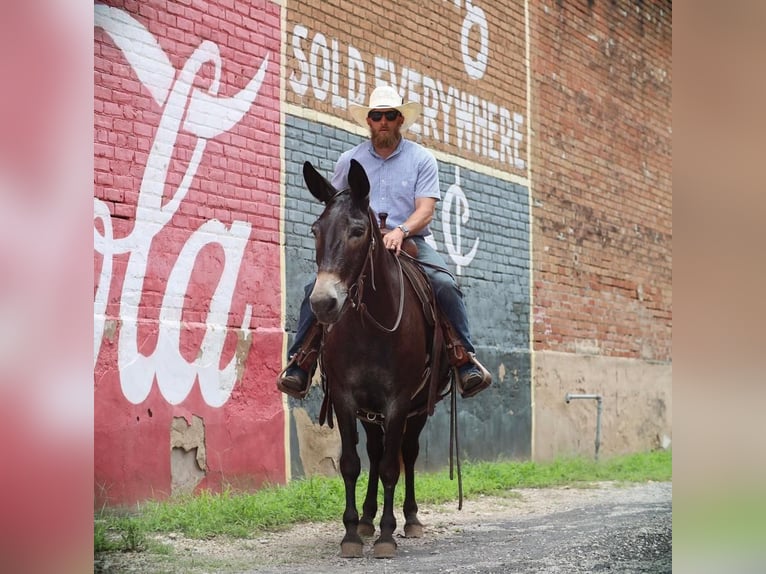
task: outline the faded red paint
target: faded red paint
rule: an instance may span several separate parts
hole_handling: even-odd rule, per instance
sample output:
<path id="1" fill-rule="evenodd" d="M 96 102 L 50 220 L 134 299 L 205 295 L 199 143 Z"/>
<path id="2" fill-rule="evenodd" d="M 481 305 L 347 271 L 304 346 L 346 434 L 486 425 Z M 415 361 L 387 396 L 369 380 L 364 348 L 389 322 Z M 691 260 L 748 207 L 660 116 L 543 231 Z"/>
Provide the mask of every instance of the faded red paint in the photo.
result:
<path id="1" fill-rule="evenodd" d="M 283 333 L 281 326 L 279 222 L 280 190 L 279 56 L 280 6 L 265 1 L 229 8 L 209 2 L 204 12 L 184 4 L 109 2 L 143 25 L 156 40 L 178 74 L 205 39 L 217 46 L 222 66 L 217 97 L 231 98 L 246 87 L 265 59 L 269 60 L 257 96 L 238 124 L 208 140 L 190 187 L 170 219 L 153 236 L 146 252 L 146 270 L 139 298 L 137 341 L 139 354 L 163 361 L 163 351 L 157 347 L 163 301 L 173 270 L 192 268 L 181 310 L 180 356 L 190 364 L 199 356 L 211 299 L 221 282 L 227 255 L 215 241 L 200 248 L 193 262 L 179 260 L 179 254 L 204 224 L 217 219 L 227 231 L 237 224 L 251 226 L 240 265 L 234 268 L 234 285 L 226 326 L 226 336 L 218 368 L 223 369 L 238 352 L 241 361 L 235 386 L 223 406 L 210 406 L 203 397 L 197 380 L 183 400 L 174 405 L 162 393 L 156 378 L 147 397 L 135 404 L 126 398 L 117 359 L 126 310 L 124 306 L 127 263 L 139 253 L 114 254 L 102 338 L 96 341 L 95 384 L 95 503 L 122 504 L 171 494 L 170 429 L 174 417 L 204 419 L 207 460 L 206 477 L 197 488 L 219 489 L 226 484 L 247 488 L 285 480 L 284 424 L 282 398 L 273 383 L 281 364 Z M 95 27 L 95 150 L 94 197 L 108 208 L 115 242 L 136 231 L 137 206 L 156 134 L 165 110 L 108 33 Z M 164 186 L 163 206 L 167 206 L 181 184 L 199 138 L 180 127 Z M 205 62 L 195 76 L 193 86 L 207 91 L 215 80 L 215 66 Z M 248 304 L 251 345 L 236 347 Z M 107 258 L 95 251 L 95 292 Z M 182 372 L 176 381 L 166 375 L 165 386 L 184 385 Z M 104 223 L 96 218 L 96 232 L 104 235 Z"/>

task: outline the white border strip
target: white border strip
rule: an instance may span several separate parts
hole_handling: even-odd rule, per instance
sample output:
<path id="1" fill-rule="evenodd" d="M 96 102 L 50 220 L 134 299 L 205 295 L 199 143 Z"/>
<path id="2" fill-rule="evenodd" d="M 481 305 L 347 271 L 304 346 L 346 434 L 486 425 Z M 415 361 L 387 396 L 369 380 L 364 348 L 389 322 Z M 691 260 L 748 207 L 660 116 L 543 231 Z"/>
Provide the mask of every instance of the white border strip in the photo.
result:
<path id="1" fill-rule="evenodd" d="M 279 3 L 280 8 L 281 43 L 280 56 L 279 90 L 280 96 L 280 204 L 279 229 L 280 277 L 280 324 L 284 327 L 286 319 L 286 272 L 285 249 L 286 244 L 285 227 L 286 171 L 285 148 L 286 90 L 285 72 L 287 65 L 287 57 L 285 52 L 287 44 L 287 9 L 284 1 Z M 291 459 L 290 412 L 287 394 L 280 393 L 282 402 L 284 425 L 283 435 L 284 439 L 283 451 L 285 458 L 285 483 L 291 482 Z M 281 360 L 284 360 L 287 350 L 287 335 L 283 327 L 281 353 Z"/>

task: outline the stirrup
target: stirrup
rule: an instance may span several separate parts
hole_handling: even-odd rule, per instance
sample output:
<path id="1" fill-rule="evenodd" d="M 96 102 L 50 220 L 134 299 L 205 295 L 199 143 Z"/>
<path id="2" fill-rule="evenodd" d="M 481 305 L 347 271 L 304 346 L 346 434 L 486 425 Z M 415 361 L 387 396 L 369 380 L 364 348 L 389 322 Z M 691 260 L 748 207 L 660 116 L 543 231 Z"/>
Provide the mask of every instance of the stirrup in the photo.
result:
<path id="1" fill-rule="evenodd" d="M 468 389 L 464 389 L 459 374 L 459 368 L 455 366 L 455 378 L 462 398 L 469 398 L 474 396 L 491 385 L 492 381 L 492 377 L 488 370 L 476 359 L 475 353 L 471 352 L 468 352 L 468 361 L 478 368 L 482 375 L 482 380 Z"/>
<path id="2" fill-rule="evenodd" d="M 277 388 L 282 392 L 299 400 L 302 400 L 306 397 L 310 390 L 313 371 L 309 372 L 303 371 L 295 358 L 297 355 L 291 358 L 284 370 L 278 375 L 276 383 Z M 285 383 L 289 380 L 295 380 L 295 377 L 285 378 L 287 371 L 294 367 L 306 373 L 306 383 L 300 391 L 287 386 Z M 295 382 L 300 383 L 300 381 Z"/>

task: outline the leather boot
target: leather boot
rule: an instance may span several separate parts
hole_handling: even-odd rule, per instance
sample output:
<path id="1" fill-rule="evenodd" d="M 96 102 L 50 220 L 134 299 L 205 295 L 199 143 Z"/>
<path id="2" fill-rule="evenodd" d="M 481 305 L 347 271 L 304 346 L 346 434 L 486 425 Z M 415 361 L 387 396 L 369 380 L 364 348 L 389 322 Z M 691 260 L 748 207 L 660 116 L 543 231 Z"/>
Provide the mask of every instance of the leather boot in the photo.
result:
<path id="1" fill-rule="evenodd" d="M 277 380 L 277 386 L 280 391 L 298 399 L 304 399 L 309 390 L 310 384 L 309 373 L 301 368 L 291 360 L 287 367 L 280 375 Z"/>
<path id="2" fill-rule="evenodd" d="M 492 378 L 489 372 L 476 358 L 474 353 L 467 353 L 470 360 L 457 369 L 458 373 L 458 388 L 463 398 L 468 398 L 473 396 L 490 386 L 492 382 Z"/>
<path id="3" fill-rule="evenodd" d="M 447 320 L 442 318 L 442 328 L 444 333 L 449 363 L 456 370 L 456 378 L 461 397 L 468 398 L 477 394 L 491 385 L 492 381 L 491 374 L 476 358 L 474 353 L 466 351 L 463 343 Z"/>
<path id="4" fill-rule="evenodd" d="M 315 369 L 322 338 L 322 326 L 315 322 L 310 328 L 303 343 L 296 354 L 291 357 L 286 367 L 277 378 L 276 385 L 279 390 L 297 399 L 302 400 L 308 394 Z"/>

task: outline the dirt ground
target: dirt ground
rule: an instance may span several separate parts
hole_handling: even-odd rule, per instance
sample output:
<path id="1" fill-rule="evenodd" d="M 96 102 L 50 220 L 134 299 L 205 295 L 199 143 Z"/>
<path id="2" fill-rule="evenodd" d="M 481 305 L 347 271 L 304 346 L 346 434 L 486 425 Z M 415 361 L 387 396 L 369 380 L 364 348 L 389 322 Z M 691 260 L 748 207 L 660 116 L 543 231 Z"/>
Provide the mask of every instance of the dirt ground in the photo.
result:
<path id="1" fill-rule="evenodd" d="M 373 538 L 365 541 L 365 557 L 358 559 L 339 558 L 339 544 L 343 534 L 340 512 L 337 522 L 295 525 L 285 530 L 243 539 L 192 540 L 176 534 L 158 536 L 157 540 L 173 549 L 166 554 L 140 553 L 112 553 L 96 557 L 93 571 L 108 573 L 260 573 L 265 574 L 368 573 L 527 572 L 585 572 L 656 573 L 671 572 L 672 535 L 671 530 L 672 483 L 649 483 L 634 485 L 600 483 L 581 488 L 513 489 L 504 497 L 478 497 L 464 500 L 463 510 L 458 511 L 456 502 L 433 506 L 421 504 L 420 517 L 425 526 L 423 539 L 404 539 L 401 530 L 404 522 L 400 510 L 397 515 L 399 539 L 397 557 L 380 561 L 371 556 Z"/>

